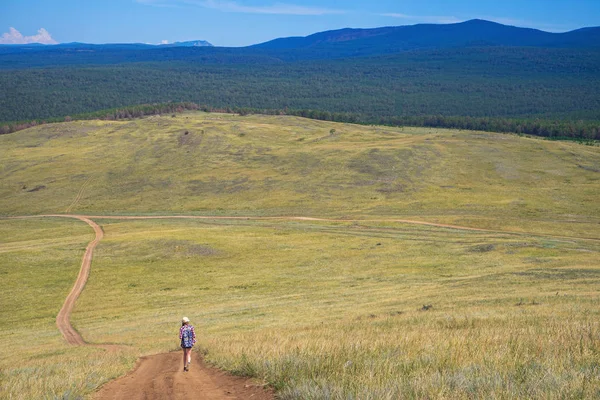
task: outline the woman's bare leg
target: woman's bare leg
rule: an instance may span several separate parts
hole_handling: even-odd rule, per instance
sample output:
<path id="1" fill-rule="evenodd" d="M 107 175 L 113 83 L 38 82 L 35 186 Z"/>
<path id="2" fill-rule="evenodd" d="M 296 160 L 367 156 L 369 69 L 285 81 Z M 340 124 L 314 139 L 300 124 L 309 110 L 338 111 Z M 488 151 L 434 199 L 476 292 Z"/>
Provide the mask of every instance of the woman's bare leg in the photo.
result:
<path id="1" fill-rule="evenodd" d="M 183 358 L 184 365 L 184 369 L 187 370 L 191 361 L 191 348 L 184 348 L 184 360 Z"/>

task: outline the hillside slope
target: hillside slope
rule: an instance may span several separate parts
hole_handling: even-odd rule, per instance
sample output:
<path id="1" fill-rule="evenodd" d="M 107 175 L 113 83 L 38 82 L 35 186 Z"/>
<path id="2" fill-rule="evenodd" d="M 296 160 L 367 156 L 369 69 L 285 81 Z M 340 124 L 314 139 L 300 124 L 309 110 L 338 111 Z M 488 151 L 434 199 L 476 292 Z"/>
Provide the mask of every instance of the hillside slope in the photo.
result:
<path id="1" fill-rule="evenodd" d="M 397 129 L 329 123 L 291 117 L 239 116 L 190 113 L 176 117 L 154 117 L 127 122 L 77 122 L 39 126 L 16 134 L 0 136 L 1 162 L 0 215 L 8 215 L 69 212 L 91 214 L 146 213 L 187 213 L 207 215 L 273 215 L 381 217 L 413 217 L 431 221 L 452 222 L 474 227 L 505 226 L 531 230 L 556 221 L 563 222 L 559 231 L 597 236 L 600 219 L 600 148 L 499 134 L 421 129 Z"/>
<path id="2" fill-rule="evenodd" d="M 316 55 L 321 52 L 320 58 L 326 58 L 344 56 L 362 56 L 391 53 L 422 49 L 460 48 L 477 46 L 530 47 L 600 48 L 600 27 L 595 27 L 562 33 L 551 33 L 535 29 L 514 27 L 483 20 L 472 20 L 454 24 L 424 24 L 366 29 L 345 29 L 321 32 L 304 37 L 280 38 L 252 46 L 253 48 L 275 50 L 310 50 Z"/>

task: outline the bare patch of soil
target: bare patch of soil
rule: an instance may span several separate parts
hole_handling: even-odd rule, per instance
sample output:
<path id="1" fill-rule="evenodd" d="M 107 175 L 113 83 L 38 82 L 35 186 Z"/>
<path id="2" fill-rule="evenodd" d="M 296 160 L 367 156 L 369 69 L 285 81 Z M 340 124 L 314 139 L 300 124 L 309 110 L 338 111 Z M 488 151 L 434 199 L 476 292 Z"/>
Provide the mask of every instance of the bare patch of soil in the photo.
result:
<path id="1" fill-rule="evenodd" d="M 188 372 L 183 372 L 182 356 L 181 352 L 174 352 L 146 357 L 140 359 L 135 369 L 126 376 L 110 382 L 101 388 L 93 398 L 94 400 L 123 399 L 131 400 L 174 399 L 197 399 L 201 400 L 244 399 L 270 400 L 275 398 L 273 392 L 265 386 L 257 383 L 248 378 L 232 376 L 205 364 L 197 352 L 193 352 L 193 360 Z"/>

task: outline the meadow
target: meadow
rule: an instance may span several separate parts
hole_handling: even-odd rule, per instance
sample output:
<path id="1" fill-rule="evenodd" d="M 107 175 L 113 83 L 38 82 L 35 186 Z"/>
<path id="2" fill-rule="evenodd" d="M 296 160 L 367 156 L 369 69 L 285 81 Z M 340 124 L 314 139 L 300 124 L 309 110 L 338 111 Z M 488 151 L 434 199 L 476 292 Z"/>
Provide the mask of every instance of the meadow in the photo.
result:
<path id="1" fill-rule="evenodd" d="M 52 399 L 57 398 L 76 399 L 96 388 L 99 381 L 108 379 L 123 371 L 122 362 L 135 363 L 136 354 L 127 355 L 127 351 L 107 354 L 102 350 L 89 347 L 75 347 L 67 344 L 56 327 L 56 316 L 72 286 L 78 272 L 85 247 L 93 237 L 93 233 L 87 225 L 75 220 L 32 219 L 28 220 L 0 220 L 0 274 L 2 285 L 0 297 L 0 399 Z"/>
<path id="2" fill-rule="evenodd" d="M 117 350 L 66 346 L 53 321 L 75 278 L 91 229 L 82 222 L 65 218 L 4 219 L 0 220 L 0 272 L 4 288 L 0 296 L 0 398 L 78 398 L 91 395 L 101 384 L 130 370 L 139 356 L 178 349 L 177 326 L 182 314 L 190 317 L 199 334 L 198 348 L 209 362 L 235 374 L 249 375 L 276 388 L 281 399 L 512 398 L 597 398 L 600 394 L 599 204 L 600 148 L 507 135 L 439 130 L 350 126 L 286 117 L 244 117 L 195 113 L 125 122 L 81 122 L 43 126 L 2 137 L 0 210 L 4 216 L 67 212 L 94 215 L 106 234 L 95 253 L 90 279 L 72 314 L 73 325 L 90 344 L 121 344 Z M 119 220 L 109 215 L 181 214 L 262 217 L 293 215 L 340 218 L 336 221 L 304 221 L 280 219 L 211 219 Z M 400 223 L 395 218 L 450 223 L 491 230 L 475 231 Z M 37 335 L 35 347 L 22 338 L 34 330 Z"/>
<path id="3" fill-rule="evenodd" d="M 243 116 L 198 113 L 175 117 L 163 116 L 123 122 L 87 121 L 39 126 L 17 134 L 0 136 L 0 210 L 3 215 L 22 215 L 46 213 L 119 214 L 173 214 L 267 216 L 299 215 L 328 217 L 407 218 L 477 227 L 598 237 L 596 228 L 600 218 L 600 147 L 583 146 L 576 143 L 547 141 L 514 135 L 421 128 L 392 128 L 335 123 L 283 116 Z"/>

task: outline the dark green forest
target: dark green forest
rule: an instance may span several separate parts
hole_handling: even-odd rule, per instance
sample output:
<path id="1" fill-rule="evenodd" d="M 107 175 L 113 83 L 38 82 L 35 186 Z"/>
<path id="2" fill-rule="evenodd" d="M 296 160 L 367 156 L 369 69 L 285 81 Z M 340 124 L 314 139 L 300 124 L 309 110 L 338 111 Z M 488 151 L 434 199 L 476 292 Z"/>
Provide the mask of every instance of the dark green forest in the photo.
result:
<path id="1" fill-rule="evenodd" d="M 0 121 L 7 125 L 15 125 L 15 121 L 43 120 L 133 105 L 172 102 L 190 102 L 215 108 L 266 110 L 295 113 L 321 112 L 325 115 L 338 115 L 356 122 L 401 125 L 442 126 L 476 129 L 494 126 L 501 131 L 522 131 L 528 122 L 549 127 L 547 136 L 576 136 L 597 138 L 600 115 L 600 56 L 599 50 L 498 47 L 482 47 L 408 52 L 393 55 L 331 60 L 309 60 L 293 62 L 234 62 L 229 58 L 180 59 L 95 65 L 89 64 L 11 68 L 5 63 L 0 71 Z"/>

